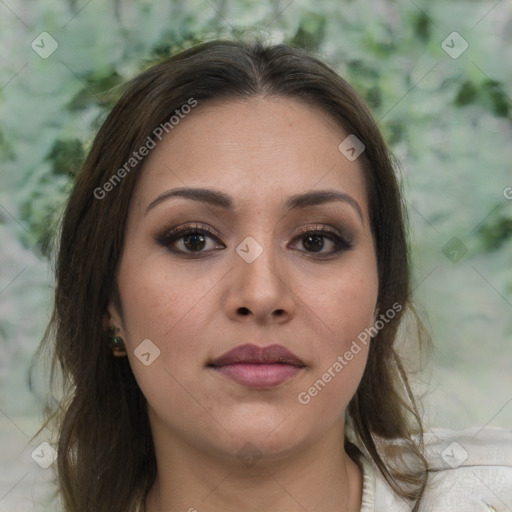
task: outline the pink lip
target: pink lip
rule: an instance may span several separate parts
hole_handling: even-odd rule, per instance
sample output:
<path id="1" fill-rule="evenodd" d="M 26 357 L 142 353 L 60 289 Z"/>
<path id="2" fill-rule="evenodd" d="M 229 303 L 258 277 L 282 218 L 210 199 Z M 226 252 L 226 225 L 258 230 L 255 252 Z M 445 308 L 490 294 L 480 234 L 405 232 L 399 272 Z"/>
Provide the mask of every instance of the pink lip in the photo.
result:
<path id="1" fill-rule="evenodd" d="M 296 355 L 280 345 L 271 345 L 264 348 L 249 344 L 238 346 L 212 361 L 210 366 L 227 378 L 240 384 L 259 389 L 277 386 L 297 374 L 306 365 Z"/>

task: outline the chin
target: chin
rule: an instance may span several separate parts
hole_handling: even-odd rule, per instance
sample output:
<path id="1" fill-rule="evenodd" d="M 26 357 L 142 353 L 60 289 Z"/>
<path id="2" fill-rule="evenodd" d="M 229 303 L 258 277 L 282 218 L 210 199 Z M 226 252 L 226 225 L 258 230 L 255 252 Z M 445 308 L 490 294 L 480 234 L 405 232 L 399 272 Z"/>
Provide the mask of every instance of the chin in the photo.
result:
<path id="1" fill-rule="evenodd" d="M 293 413 L 286 411 L 279 414 L 253 415 L 248 415 L 243 418 L 243 422 L 230 424 L 228 431 L 234 436 L 225 440 L 229 443 L 225 447 L 230 454 L 240 456 L 247 452 L 255 451 L 260 457 L 278 458 L 287 454 L 295 449 L 299 449 L 303 444 L 316 437 L 314 430 L 318 429 L 318 425 L 311 425 L 310 429 L 303 420 L 299 426 L 293 419 Z"/>

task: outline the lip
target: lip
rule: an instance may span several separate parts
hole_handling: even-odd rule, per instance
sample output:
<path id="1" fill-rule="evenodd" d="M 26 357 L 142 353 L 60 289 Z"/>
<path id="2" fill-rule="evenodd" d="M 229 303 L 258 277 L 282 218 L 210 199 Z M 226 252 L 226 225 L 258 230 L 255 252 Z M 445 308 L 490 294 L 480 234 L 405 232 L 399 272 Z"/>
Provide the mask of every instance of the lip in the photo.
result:
<path id="1" fill-rule="evenodd" d="M 251 344 L 245 344 L 236 347 L 213 360 L 208 366 L 219 372 L 223 376 L 239 384 L 254 388 L 261 389 L 277 386 L 291 378 L 301 371 L 306 365 L 300 358 L 281 345 L 274 344 L 266 347 L 261 347 Z"/>

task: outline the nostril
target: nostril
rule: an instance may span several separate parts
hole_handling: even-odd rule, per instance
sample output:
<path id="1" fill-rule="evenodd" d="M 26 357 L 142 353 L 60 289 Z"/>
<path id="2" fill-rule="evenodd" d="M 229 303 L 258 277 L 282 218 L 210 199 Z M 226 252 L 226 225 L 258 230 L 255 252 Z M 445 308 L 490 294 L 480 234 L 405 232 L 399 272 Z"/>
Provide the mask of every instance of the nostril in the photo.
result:
<path id="1" fill-rule="evenodd" d="M 247 308 L 243 307 L 242 307 L 238 309 L 239 313 L 245 316 L 249 314 L 249 310 Z"/>

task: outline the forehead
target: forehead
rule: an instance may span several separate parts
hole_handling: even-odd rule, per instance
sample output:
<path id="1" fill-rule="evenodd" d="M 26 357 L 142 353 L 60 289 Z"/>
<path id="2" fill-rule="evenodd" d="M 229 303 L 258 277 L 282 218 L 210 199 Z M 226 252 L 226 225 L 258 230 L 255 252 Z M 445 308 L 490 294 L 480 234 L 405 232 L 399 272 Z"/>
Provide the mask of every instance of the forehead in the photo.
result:
<path id="1" fill-rule="evenodd" d="M 366 210 L 366 193 L 362 168 L 358 160 L 350 161 L 337 148 L 348 134 L 320 109 L 294 99 L 279 97 L 257 97 L 249 99 L 198 103 L 197 107 L 177 124 L 147 156 L 135 194 L 135 209 L 143 209 L 157 196 L 166 190 L 177 187 L 203 187 L 226 191 L 234 198 L 235 211 L 241 212 L 254 207 L 265 208 L 277 207 L 292 195 L 315 189 L 335 189 L 351 195 Z"/>

